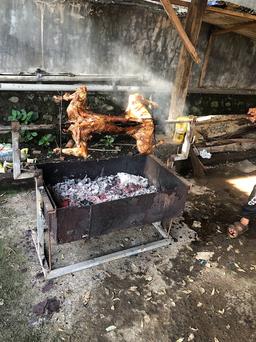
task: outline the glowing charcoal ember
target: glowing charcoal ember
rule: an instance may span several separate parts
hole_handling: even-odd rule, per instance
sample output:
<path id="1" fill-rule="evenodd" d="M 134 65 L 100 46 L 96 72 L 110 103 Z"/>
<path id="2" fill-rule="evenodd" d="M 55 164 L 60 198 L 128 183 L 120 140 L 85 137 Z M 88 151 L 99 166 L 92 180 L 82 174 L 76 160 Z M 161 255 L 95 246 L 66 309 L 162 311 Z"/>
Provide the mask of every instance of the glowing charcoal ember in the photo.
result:
<path id="1" fill-rule="evenodd" d="M 157 188 L 155 186 L 149 185 L 148 179 L 143 177 L 124 173 L 117 173 L 119 174 L 103 177 L 99 177 L 95 180 L 92 180 L 86 176 L 82 179 L 77 180 L 71 179 L 66 180 L 53 186 L 52 189 L 59 203 L 60 208 L 68 206 L 75 207 L 81 207 L 88 206 L 91 204 L 96 204 L 104 202 L 116 200 L 124 198 L 153 193 L 157 192 Z"/>

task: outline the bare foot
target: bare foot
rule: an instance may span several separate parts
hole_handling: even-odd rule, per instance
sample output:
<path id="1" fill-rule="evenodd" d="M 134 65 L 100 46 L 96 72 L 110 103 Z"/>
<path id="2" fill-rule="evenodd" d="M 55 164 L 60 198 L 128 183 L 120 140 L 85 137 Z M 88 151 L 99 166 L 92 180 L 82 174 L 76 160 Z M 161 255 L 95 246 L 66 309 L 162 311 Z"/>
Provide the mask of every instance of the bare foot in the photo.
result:
<path id="1" fill-rule="evenodd" d="M 249 220 L 245 218 L 241 218 L 240 222 L 236 222 L 230 226 L 228 228 L 228 233 L 229 237 L 234 238 L 235 238 L 242 234 L 248 230 Z"/>
<path id="2" fill-rule="evenodd" d="M 246 226 L 250 225 L 249 224 L 249 219 L 248 219 L 244 217 L 242 217 L 240 221 L 240 223 Z"/>

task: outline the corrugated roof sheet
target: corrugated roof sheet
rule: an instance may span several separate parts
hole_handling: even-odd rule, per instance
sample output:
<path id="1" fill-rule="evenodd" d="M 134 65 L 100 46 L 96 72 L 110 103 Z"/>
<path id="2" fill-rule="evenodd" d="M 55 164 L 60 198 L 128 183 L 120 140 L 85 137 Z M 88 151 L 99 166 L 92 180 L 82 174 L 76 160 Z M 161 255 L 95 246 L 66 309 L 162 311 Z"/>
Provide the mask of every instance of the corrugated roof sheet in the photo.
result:
<path id="1" fill-rule="evenodd" d="M 256 10 L 256 1 L 254 0 L 231 0 L 233 1 L 229 1 L 231 2 L 238 5 L 250 8 Z"/>
<path id="2" fill-rule="evenodd" d="M 242 6 L 250 8 L 256 10 L 256 0 L 230 0 L 232 1 L 228 1 L 228 2 L 236 4 Z M 187 0 L 185 1 L 191 2 L 191 0 Z M 227 1 L 223 1 L 221 2 L 225 2 Z M 218 2 L 218 0 L 215 1 Z"/>
<path id="3" fill-rule="evenodd" d="M 254 14 L 256 14 L 256 0 L 238 0 L 224 1 L 218 0 L 212 1 L 214 0 L 208 0 L 209 5 L 212 5 L 214 3 L 218 7 L 228 8 L 236 11 Z M 160 0 L 86 0 L 92 3 L 105 4 L 115 4 L 134 5 L 145 6 L 152 5 L 152 9 L 153 8 L 160 10 L 163 10 Z M 177 12 L 180 16 L 186 15 L 187 11 L 187 7 L 174 6 Z M 191 2 L 191 0 L 190 0 L 186 0 L 184 1 Z M 218 6 L 219 2 L 220 6 Z"/>

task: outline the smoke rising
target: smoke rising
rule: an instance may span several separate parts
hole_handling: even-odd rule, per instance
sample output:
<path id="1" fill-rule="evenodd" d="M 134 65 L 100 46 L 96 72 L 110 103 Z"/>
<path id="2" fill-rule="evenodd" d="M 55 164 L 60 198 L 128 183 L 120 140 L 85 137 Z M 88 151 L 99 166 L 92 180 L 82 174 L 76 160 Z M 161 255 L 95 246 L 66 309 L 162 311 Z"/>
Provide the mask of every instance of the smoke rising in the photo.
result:
<path id="1" fill-rule="evenodd" d="M 169 81 L 154 71 L 154 65 L 150 65 L 146 64 L 143 60 L 143 54 L 137 55 L 129 48 L 120 44 L 121 43 L 116 42 L 113 52 L 113 59 L 114 63 L 111 67 L 113 75 L 120 77 L 124 77 L 128 75 L 134 75 L 138 77 L 142 80 L 141 87 L 142 91 L 138 91 L 141 93 L 147 98 L 150 98 L 154 101 L 158 103 L 160 109 L 154 110 L 153 115 L 155 120 L 160 129 L 166 131 L 167 126 L 165 121 L 167 121 L 170 102 L 170 97 L 173 87 L 172 81 Z M 126 94 L 127 99 L 129 94 Z"/>

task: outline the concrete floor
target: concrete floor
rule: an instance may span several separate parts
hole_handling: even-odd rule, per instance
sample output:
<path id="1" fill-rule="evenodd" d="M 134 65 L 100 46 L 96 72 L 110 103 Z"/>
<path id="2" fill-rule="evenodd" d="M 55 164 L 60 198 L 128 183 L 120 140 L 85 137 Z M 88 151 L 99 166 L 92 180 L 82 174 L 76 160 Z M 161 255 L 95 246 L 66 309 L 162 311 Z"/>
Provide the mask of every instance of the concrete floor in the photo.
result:
<path id="1" fill-rule="evenodd" d="M 191 191 L 183 216 L 175 221 L 172 232 L 175 241 L 171 246 L 114 262 L 85 271 L 66 276 L 50 282 L 44 282 L 32 242 L 30 230 L 35 224 L 35 195 L 33 189 L 18 191 L 10 190 L 0 198 L 0 341 L 131 341 L 180 341 L 247 342 L 256 340 L 256 259 L 255 255 L 256 231 L 253 227 L 239 239 L 231 240 L 226 237 L 226 226 L 239 218 L 240 206 L 247 196 L 225 180 L 239 176 L 249 189 L 254 180 L 239 172 L 235 164 L 212 170 L 206 180 L 196 183 L 191 179 Z M 121 248 L 137 243 L 138 236 L 145 238 L 153 237 L 150 228 L 145 227 L 125 232 L 111 242 Z M 70 246 L 55 251 L 55 262 L 61 264 L 67 262 L 71 255 L 79 258 L 86 250 L 86 244 Z M 111 247 L 107 236 L 91 243 L 100 244 L 102 253 Z M 191 228 L 199 234 L 197 239 Z"/>

